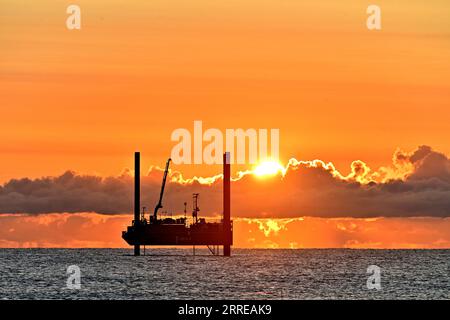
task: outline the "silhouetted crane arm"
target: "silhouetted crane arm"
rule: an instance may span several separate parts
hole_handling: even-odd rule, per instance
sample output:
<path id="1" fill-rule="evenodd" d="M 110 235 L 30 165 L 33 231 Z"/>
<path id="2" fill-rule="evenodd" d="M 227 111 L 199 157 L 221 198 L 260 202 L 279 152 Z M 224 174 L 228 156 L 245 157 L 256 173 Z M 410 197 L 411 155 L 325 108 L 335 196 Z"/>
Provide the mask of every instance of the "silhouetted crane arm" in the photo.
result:
<path id="1" fill-rule="evenodd" d="M 154 220 L 156 223 L 157 217 L 157 213 L 159 209 L 163 207 L 162 205 L 162 201 L 165 187 L 167 176 L 171 159 L 169 158 L 167 161 L 164 173 L 161 189 L 160 194 L 159 201 L 155 208 L 153 218 L 154 216 Z"/>

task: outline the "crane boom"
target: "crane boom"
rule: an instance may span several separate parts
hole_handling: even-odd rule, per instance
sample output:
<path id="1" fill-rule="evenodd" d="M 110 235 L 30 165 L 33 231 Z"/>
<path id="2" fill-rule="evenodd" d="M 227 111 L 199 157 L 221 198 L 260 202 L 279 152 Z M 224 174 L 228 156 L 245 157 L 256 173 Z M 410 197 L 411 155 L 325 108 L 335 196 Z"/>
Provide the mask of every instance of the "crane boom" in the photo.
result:
<path id="1" fill-rule="evenodd" d="M 163 208 L 162 203 L 163 196 L 166 182 L 168 172 L 171 159 L 172 158 L 169 158 L 166 163 L 166 165 L 163 178 L 160 194 L 159 201 L 154 210 L 153 218 L 156 223 L 157 220 L 157 213 L 160 208 Z"/>

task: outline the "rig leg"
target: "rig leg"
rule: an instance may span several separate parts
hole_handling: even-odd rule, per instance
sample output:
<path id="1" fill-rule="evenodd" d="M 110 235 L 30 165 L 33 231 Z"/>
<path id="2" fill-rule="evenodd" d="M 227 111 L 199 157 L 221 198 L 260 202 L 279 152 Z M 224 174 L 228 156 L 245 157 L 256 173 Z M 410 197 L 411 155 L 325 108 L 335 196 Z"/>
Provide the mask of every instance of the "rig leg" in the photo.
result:
<path id="1" fill-rule="evenodd" d="M 134 245 L 134 256 L 140 256 L 140 245 Z"/>
<path id="2" fill-rule="evenodd" d="M 223 256 L 230 256 L 231 252 L 231 246 L 229 245 L 224 245 L 223 248 Z"/>

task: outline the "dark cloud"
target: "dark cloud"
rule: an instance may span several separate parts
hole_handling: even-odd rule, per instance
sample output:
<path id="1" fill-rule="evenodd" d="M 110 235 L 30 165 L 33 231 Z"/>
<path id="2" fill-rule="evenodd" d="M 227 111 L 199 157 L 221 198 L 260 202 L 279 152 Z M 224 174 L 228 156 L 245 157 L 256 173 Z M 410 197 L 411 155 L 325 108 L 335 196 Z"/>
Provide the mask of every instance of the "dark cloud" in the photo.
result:
<path id="1" fill-rule="evenodd" d="M 262 179 L 249 174 L 232 183 L 232 207 L 234 217 L 292 217 L 305 216 L 328 217 L 414 217 L 419 216 L 450 217 L 450 161 L 444 154 L 434 151 L 429 146 L 421 146 L 411 154 L 398 151 L 394 154 L 392 166 L 373 173 L 362 161 L 356 161 L 351 164 L 352 173 L 347 177 L 342 177 L 333 168 L 305 163 L 290 166 L 284 177 L 280 175 Z M 126 172 L 120 176 L 103 178 L 95 176 L 81 175 L 69 171 L 60 176 L 37 179 L 13 179 L 0 187 L 0 213 L 28 213 L 32 214 L 62 212 L 94 212 L 108 214 L 131 213 L 132 207 L 133 178 Z M 219 178 L 210 184 L 202 184 L 197 181 L 191 181 L 186 183 L 168 182 L 163 209 L 178 215 L 183 212 L 185 202 L 191 203 L 192 192 L 200 193 L 200 213 L 205 216 L 221 214 L 222 200 L 221 196 L 222 184 Z M 151 212 L 158 197 L 162 173 L 159 169 L 152 169 L 142 180 L 142 202 Z M 176 178 L 179 174 L 171 174 Z"/>

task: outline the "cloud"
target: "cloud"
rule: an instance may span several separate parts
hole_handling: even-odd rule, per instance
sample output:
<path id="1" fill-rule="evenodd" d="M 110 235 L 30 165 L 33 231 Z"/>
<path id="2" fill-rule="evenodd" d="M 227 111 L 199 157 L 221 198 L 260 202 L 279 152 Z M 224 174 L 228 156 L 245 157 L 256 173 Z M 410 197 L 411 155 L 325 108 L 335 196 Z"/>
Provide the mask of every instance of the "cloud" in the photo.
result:
<path id="1" fill-rule="evenodd" d="M 333 165 L 319 160 L 309 161 L 300 161 L 291 159 L 283 172 L 272 177 L 259 177 L 248 171 L 240 174 L 232 183 L 232 213 L 234 217 L 251 218 L 292 218 L 308 216 L 332 218 L 343 217 L 365 218 L 376 217 L 416 217 L 420 216 L 443 217 L 450 217 L 450 161 L 445 154 L 434 151 L 429 146 L 421 146 L 414 151 L 409 153 L 398 150 L 394 153 L 391 165 L 374 171 L 361 160 L 353 161 L 349 175 L 343 176 Z M 92 212 L 104 214 L 115 214 L 132 213 L 133 180 L 131 172 L 127 171 L 116 177 L 102 177 L 78 174 L 69 171 L 60 176 L 35 179 L 13 179 L 0 187 L 0 213 L 26 213 L 30 214 Z M 200 193 L 200 214 L 204 216 L 216 216 L 221 214 L 222 200 L 222 183 L 220 175 L 209 178 L 183 179 L 180 172 L 171 172 L 164 200 L 164 210 L 174 214 L 182 214 L 185 202 L 191 203 L 192 193 Z M 152 167 L 142 179 L 142 203 L 150 209 L 154 207 L 159 194 L 162 172 L 158 167 Z"/>

